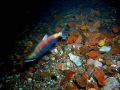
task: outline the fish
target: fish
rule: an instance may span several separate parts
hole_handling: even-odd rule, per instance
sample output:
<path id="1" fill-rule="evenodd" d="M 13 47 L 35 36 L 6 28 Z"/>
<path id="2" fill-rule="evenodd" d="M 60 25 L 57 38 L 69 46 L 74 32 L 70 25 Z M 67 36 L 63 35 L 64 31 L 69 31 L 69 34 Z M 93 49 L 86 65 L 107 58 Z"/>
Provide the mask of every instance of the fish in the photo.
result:
<path id="1" fill-rule="evenodd" d="M 31 54 L 24 58 L 23 57 L 23 62 L 29 62 L 33 61 L 37 59 L 50 49 L 52 48 L 52 44 L 57 42 L 59 36 L 60 37 L 67 37 L 65 33 L 65 27 L 58 33 L 56 33 L 48 37 L 47 33 L 43 38 L 41 42 L 37 45 Z"/>

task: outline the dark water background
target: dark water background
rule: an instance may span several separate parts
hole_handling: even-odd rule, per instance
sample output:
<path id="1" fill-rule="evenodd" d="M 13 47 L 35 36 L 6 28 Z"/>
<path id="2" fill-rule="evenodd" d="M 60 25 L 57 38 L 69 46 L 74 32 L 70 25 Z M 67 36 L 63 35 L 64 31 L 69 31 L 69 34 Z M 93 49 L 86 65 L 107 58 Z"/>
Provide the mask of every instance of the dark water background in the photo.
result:
<path id="1" fill-rule="evenodd" d="M 50 20 L 46 20 L 42 18 L 49 16 L 51 14 L 51 10 L 56 10 L 60 13 L 62 13 L 63 8 L 66 8 L 66 10 L 73 7 L 84 4 L 84 7 L 95 7 L 93 6 L 95 3 L 96 5 L 99 0 L 23 0 L 15 0 L 13 1 L 6 1 L 4 2 L 4 6 L 2 7 L 3 11 L 4 19 L 5 24 L 4 28 L 1 33 L 1 47 L 0 45 L 1 50 L 1 54 L 0 54 L 3 58 L 7 53 L 12 52 L 12 51 L 14 47 L 14 43 L 17 37 L 23 32 L 27 29 L 31 30 L 42 20 L 44 22 L 49 22 L 53 20 L 52 17 Z M 111 5 L 117 8 L 117 14 L 120 14 L 120 7 L 119 0 L 100 0 L 101 2 L 110 4 Z"/>

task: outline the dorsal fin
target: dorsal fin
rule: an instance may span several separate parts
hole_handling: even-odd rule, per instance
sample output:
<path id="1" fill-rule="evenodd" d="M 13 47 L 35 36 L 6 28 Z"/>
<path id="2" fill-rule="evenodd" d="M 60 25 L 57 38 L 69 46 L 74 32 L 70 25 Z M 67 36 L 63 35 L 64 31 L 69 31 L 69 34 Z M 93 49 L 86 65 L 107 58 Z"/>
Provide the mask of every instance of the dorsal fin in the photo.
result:
<path id="1" fill-rule="evenodd" d="M 46 39 L 47 37 L 48 39 L 48 35 L 46 33 L 42 40 Z"/>

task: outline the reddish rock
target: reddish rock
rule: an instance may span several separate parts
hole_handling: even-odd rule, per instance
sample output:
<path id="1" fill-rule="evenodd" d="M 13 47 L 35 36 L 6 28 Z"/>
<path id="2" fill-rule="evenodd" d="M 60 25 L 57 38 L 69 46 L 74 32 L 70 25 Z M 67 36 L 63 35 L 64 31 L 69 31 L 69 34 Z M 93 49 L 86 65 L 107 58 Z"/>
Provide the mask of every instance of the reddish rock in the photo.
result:
<path id="1" fill-rule="evenodd" d="M 93 74 L 96 79 L 99 78 L 103 78 L 104 76 L 104 71 L 98 68 L 95 68 L 94 70 L 94 74 Z"/>
<path id="2" fill-rule="evenodd" d="M 98 90 L 97 82 L 93 82 L 95 83 L 88 83 L 87 85 L 88 89 L 92 88 L 96 88 Z"/>
<path id="3" fill-rule="evenodd" d="M 113 30 L 114 33 L 118 33 L 120 30 L 120 25 L 119 24 L 115 24 L 117 25 L 114 25 Z"/>
<path id="4" fill-rule="evenodd" d="M 74 22 L 70 21 L 68 24 L 69 27 L 72 28 L 70 27 L 75 27 L 75 26 Z"/>
<path id="5" fill-rule="evenodd" d="M 83 45 L 80 49 L 80 54 L 84 55 L 86 53 L 89 51 L 89 47 L 88 47 L 84 45 L 84 47 Z"/>
<path id="6" fill-rule="evenodd" d="M 106 60 L 106 65 L 109 66 L 112 64 L 111 60 Z"/>
<path id="7" fill-rule="evenodd" d="M 72 76 L 75 72 L 73 70 L 69 69 L 64 71 L 66 77 L 67 76 Z"/>
<path id="8" fill-rule="evenodd" d="M 75 77 L 76 82 L 82 87 L 86 87 L 87 83 L 87 79 L 84 77 L 76 76 L 78 77 Z"/>
<path id="9" fill-rule="evenodd" d="M 97 78 L 99 85 L 103 86 L 106 85 L 106 80 L 105 79 L 100 77 L 101 78 Z"/>
<path id="10" fill-rule="evenodd" d="M 77 38 L 75 37 L 77 36 L 71 35 L 70 35 L 67 40 L 67 44 L 71 44 L 75 42 Z"/>
<path id="11" fill-rule="evenodd" d="M 111 49 L 111 54 L 120 54 L 120 46 L 112 46 Z"/>
<path id="12" fill-rule="evenodd" d="M 40 60 L 36 63 L 41 64 L 45 63 L 44 62 L 43 60 Z"/>
<path id="13" fill-rule="evenodd" d="M 94 35 L 94 33 L 87 33 L 89 35 L 87 37 L 89 45 L 92 46 L 95 45 L 99 40 L 98 37 L 96 37 L 96 34 Z M 95 36 L 95 37 L 94 37 Z"/>
<path id="14" fill-rule="evenodd" d="M 86 54 L 90 57 L 93 58 L 97 56 L 98 56 L 98 52 L 94 50 L 92 51 L 91 51 L 88 53 Z"/>
<path id="15" fill-rule="evenodd" d="M 63 64 L 59 63 L 55 65 L 59 68 L 62 69 L 62 65 Z"/>

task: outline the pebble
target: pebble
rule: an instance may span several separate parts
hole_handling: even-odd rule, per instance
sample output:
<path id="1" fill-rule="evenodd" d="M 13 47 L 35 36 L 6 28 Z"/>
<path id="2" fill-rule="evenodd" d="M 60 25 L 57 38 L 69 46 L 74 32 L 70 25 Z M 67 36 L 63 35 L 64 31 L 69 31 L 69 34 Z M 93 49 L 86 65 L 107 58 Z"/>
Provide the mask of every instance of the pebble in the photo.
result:
<path id="1" fill-rule="evenodd" d="M 27 78 L 27 82 L 30 83 L 32 82 L 32 78 Z"/>
<path id="2" fill-rule="evenodd" d="M 97 67 L 101 68 L 103 66 L 102 63 L 96 60 L 95 59 L 94 66 Z"/>
<path id="3" fill-rule="evenodd" d="M 68 62 L 66 64 L 68 68 L 70 66 L 70 62 Z"/>
<path id="4" fill-rule="evenodd" d="M 116 69 L 120 74 L 120 66 L 117 66 Z"/>
<path id="5" fill-rule="evenodd" d="M 80 62 L 80 57 L 78 56 L 76 56 L 71 53 L 67 54 L 69 55 L 71 61 L 74 62 L 75 65 L 80 66 L 83 64 Z"/>
<path id="6" fill-rule="evenodd" d="M 59 52 L 55 47 L 54 52 L 57 54 L 59 54 Z"/>
<path id="7" fill-rule="evenodd" d="M 112 90 L 116 87 L 119 87 L 120 83 L 113 77 L 110 77 L 106 79 L 106 85 L 104 87 L 103 86 L 101 90 Z"/>
<path id="8" fill-rule="evenodd" d="M 55 57 L 50 58 L 54 61 L 55 59 Z"/>
<path id="9" fill-rule="evenodd" d="M 108 46 L 104 46 L 100 48 L 99 51 L 100 53 L 104 53 L 110 51 L 111 49 L 112 48 Z"/>

